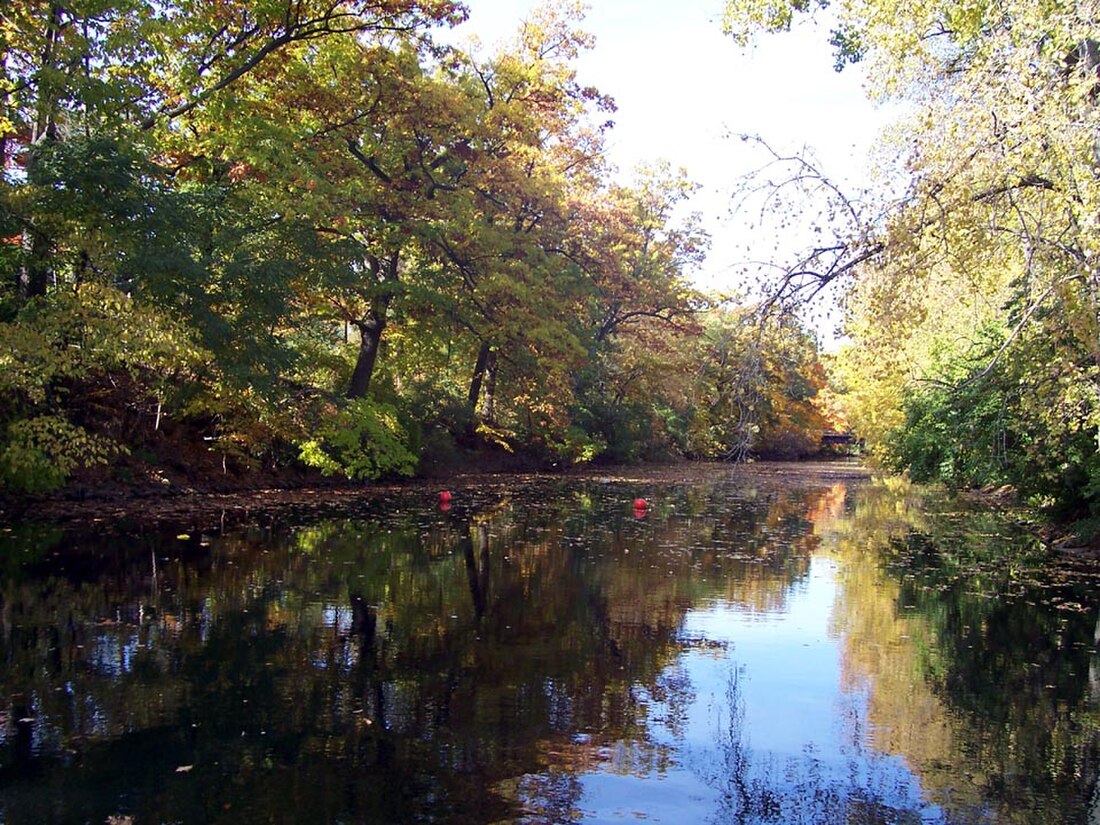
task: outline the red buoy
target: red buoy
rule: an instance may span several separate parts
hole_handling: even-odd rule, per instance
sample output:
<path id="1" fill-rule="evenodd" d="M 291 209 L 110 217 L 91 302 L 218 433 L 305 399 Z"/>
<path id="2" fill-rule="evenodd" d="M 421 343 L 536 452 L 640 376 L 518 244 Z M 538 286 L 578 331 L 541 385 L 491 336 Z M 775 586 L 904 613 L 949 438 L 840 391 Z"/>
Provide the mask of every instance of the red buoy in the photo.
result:
<path id="1" fill-rule="evenodd" d="M 453 496 L 451 492 L 447 490 L 439 492 L 439 499 L 440 503 L 451 503 Z"/>
<path id="2" fill-rule="evenodd" d="M 643 498 L 635 498 L 633 507 L 637 510 L 643 510 L 647 509 L 648 505 L 648 501 Z"/>

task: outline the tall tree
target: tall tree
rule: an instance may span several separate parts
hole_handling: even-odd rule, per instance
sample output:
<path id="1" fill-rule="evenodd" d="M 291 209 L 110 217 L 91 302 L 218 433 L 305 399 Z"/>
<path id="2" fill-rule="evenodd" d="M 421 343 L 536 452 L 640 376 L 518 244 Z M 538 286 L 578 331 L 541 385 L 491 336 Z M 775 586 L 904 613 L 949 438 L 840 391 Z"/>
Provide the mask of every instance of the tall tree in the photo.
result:
<path id="1" fill-rule="evenodd" d="M 694 186 L 665 165 L 638 171 L 634 181 L 572 191 L 569 205 L 570 231 L 563 239 L 561 251 L 584 275 L 576 294 L 575 310 L 586 357 L 572 378 L 580 418 L 590 432 L 605 443 L 610 454 L 620 459 L 636 459 L 647 452 L 684 450 L 683 439 L 671 436 L 670 430 L 681 430 L 685 411 L 681 391 L 685 366 L 676 356 L 699 331 L 696 315 L 705 301 L 689 280 L 690 270 L 702 260 L 708 240 L 698 226 L 697 216 L 680 214 Z"/>
<path id="2" fill-rule="evenodd" d="M 20 0 L 3 12 L 0 34 L 4 47 L 0 83 L 4 94 L 0 111 L 0 140 L 9 200 L 19 188 L 21 168 L 29 179 L 44 143 L 107 134 L 137 141 L 136 131 L 158 130 L 154 139 L 142 138 L 147 152 L 154 155 L 165 148 L 163 141 L 190 132 L 176 121 L 216 102 L 256 70 L 268 69 L 298 44 L 316 44 L 330 37 L 418 31 L 430 21 L 454 21 L 461 18 L 461 7 L 444 0 L 385 2 L 280 2 L 260 5 L 244 3 L 154 3 L 132 0 L 63 3 Z M 19 263 L 19 283 L 24 297 L 44 294 L 50 277 L 52 240 L 43 232 L 32 209 L 12 208 L 22 226 L 24 252 Z"/>
<path id="3" fill-rule="evenodd" d="M 575 7 L 547 7 L 535 11 L 524 23 L 515 39 L 487 60 L 472 59 L 467 62 L 462 83 L 474 115 L 469 147 L 477 156 L 459 191 L 449 197 L 454 209 L 448 223 L 437 226 L 430 239 L 440 259 L 459 280 L 456 319 L 475 336 L 477 347 L 466 400 L 472 412 L 491 424 L 496 416 L 495 388 L 502 369 L 549 378 L 567 375 L 580 353 L 568 297 L 578 278 L 573 263 L 561 253 L 570 218 L 566 211 L 569 191 L 593 186 L 603 168 L 602 132 L 606 124 L 593 123 L 593 116 L 613 108 L 611 101 L 577 82 L 574 60 L 592 39 L 577 28 L 580 13 Z M 552 385 L 565 386 L 559 381 L 543 382 L 543 391 Z"/>
<path id="4" fill-rule="evenodd" d="M 1037 449 L 1029 438 L 1001 440 L 1002 457 L 989 466 L 1014 467 L 1012 477 L 1042 500 L 1074 500 L 1079 511 L 1095 509 L 1096 439 L 1100 431 L 1100 338 L 1097 207 L 1100 191 L 1096 175 L 1098 61 L 1095 40 L 1096 14 L 1093 4 L 1024 2 L 903 4 L 866 0 L 842 7 L 833 37 L 839 61 L 866 60 L 876 93 L 903 97 L 910 109 L 902 158 L 911 182 L 904 198 L 881 217 L 849 234 L 848 251 L 874 237 L 858 275 L 851 327 L 858 341 L 887 355 L 900 346 L 908 358 L 887 377 L 899 390 L 864 396 L 896 407 L 885 419 L 900 422 L 899 407 L 917 399 L 923 382 L 942 382 L 959 399 L 980 386 L 997 396 L 997 384 L 1008 375 L 1032 390 L 1003 396 L 1002 421 L 1032 422 L 1023 431 L 1062 421 Z M 811 4 L 762 4 L 751 1 L 729 3 L 727 21 L 734 34 L 746 35 L 755 27 L 782 29 Z M 965 452 L 974 421 L 961 425 L 940 419 L 941 439 Z M 1066 463 L 1083 470 L 1076 479 L 1055 478 Z M 873 371 L 862 371 L 864 381 L 878 380 Z M 976 406 L 948 404 L 947 408 L 977 410 Z"/>

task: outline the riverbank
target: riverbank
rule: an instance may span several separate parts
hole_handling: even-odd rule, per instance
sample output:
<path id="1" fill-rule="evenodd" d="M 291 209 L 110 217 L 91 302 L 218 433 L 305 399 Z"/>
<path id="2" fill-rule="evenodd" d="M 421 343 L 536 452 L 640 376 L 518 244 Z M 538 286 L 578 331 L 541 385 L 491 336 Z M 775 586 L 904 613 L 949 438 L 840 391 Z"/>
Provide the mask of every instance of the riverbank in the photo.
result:
<path id="1" fill-rule="evenodd" d="M 534 485 L 576 479 L 631 485 L 642 496 L 661 486 L 694 484 L 731 474 L 741 475 L 747 483 L 786 485 L 868 481 L 875 471 L 854 459 L 825 459 L 792 462 L 766 461 L 737 464 L 723 462 L 685 461 L 631 465 L 580 465 L 559 470 L 503 468 L 496 462 L 436 477 L 395 480 L 387 482 L 353 482 L 307 475 L 256 476 L 253 485 L 241 484 L 228 488 L 147 484 L 134 487 L 97 487 L 76 495 L 71 491 L 48 496 L 0 499 L 0 526 L 34 522 L 75 526 L 118 527 L 123 530 L 176 527 L 190 531 L 222 529 L 251 522 L 275 520 L 282 516 L 339 515 L 392 499 L 435 503 L 441 490 L 450 490 L 454 507 L 471 506 Z M 1100 540 L 1086 541 L 1021 505 L 1013 492 L 1001 488 L 958 492 L 959 500 L 1013 514 L 1013 520 L 1057 553 L 1083 558 L 1100 558 Z"/>
<path id="2" fill-rule="evenodd" d="M 349 510 L 378 499 L 405 496 L 417 499 L 434 499 L 440 490 L 451 490 L 456 501 L 556 479 L 587 479 L 647 486 L 696 483 L 734 472 L 755 479 L 790 479 L 865 480 L 871 478 L 871 470 L 850 460 L 796 462 L 759 462 L 739 465 L 717 462 L 688 462 L 613 466 L 587 465 L 556 471 L 521 472 L 477 469 L 454 473 L 446 478 L 413 479 L 382 483 L 359 483 L 303 478 L 299 483 L 260 485 L 250 489 L 224 490 L 148 486 L 132 489 L 99 490 L 79 498 L 57 496 L 15 499 L 0 502 L 0 521 L 7 523 L 22 521 L 103 524 L 122 522 L 134 527 L 187 523 L 202 525 L 246 522 L 251 518 L 289 509 Z"/>

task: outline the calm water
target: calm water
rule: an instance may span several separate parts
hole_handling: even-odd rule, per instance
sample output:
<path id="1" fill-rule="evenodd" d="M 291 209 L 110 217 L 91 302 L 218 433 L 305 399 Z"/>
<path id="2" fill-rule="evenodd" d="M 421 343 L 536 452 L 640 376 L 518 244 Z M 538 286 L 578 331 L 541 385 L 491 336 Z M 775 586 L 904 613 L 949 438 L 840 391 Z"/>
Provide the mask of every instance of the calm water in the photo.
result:
<path id="1" fill-rule="evenodd" d="M 602 482 L 526 484 L 510 492 L 461 490 L 447 513 L 419 491 L 369 505 L 349 517 L 310 517 L 299 512 L 240 530 L 80 537 L 50 528 L 17 528 L 0 536 L 0 822 L 312 822 L 1029 823 L 1100 822 L 1100 659 L 1097 655 L 1097 570 L 1051 561 L 1006 522 L 897 484 L 806 478 L 776 482 L 722 471 L 704 483 L 678 485 Z M 630 502 L 643 494 L 653 503 L 637 514 Z"/>

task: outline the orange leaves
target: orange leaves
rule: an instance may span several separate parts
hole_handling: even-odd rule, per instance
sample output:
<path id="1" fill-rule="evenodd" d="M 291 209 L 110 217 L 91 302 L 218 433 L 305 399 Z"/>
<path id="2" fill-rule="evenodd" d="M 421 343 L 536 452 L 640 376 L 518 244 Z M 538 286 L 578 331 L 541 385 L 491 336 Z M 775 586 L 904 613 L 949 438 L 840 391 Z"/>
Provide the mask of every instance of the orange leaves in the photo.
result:
<path id="1" fill-rule="evenodd" d="M 231 165 L 226 175 L 230 181 L 235 183 L 240 182 L 246 179 L 252 179 L 260 182 L 264 182 L 268 179 L 267 175 L 262 172 L 253 165 L 245 162 L 238 162 Z"/>

